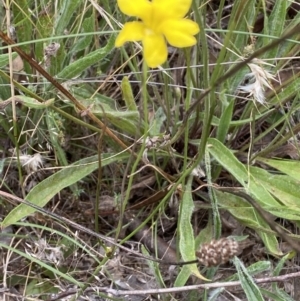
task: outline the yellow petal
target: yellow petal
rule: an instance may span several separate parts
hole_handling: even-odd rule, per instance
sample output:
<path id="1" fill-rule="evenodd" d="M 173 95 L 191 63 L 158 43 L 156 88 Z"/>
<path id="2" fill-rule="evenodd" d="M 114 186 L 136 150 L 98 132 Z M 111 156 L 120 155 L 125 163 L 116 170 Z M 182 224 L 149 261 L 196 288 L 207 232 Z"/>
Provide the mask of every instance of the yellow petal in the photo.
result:
<path id="1" fill-rule="evenodd" d="M 121 11 L 122 12 L 127 15 L 137 17 L 143 20 L 151 15 L 152 3 L 147 0 L 118 0 L 118 5 Z"/>
<path id="2" fill-rule="evenodd" d="M 116 47 L 121 47 L 125 42 L 132 41 L 140 41 L 143 39 L 145 30 L 144 24 L 142 22 L 135 21 L 131 22 L 126 22 L 123 28 L 120 32 L 116 39 L 115 44 Z"/>
<path id="3" fill-rule="evenodd" d="M 192 2 L 192 0 L 152 0 L 153 6 L 153 11 L 160 15 L 164 16 L 164 19 L 173 18 L 183 18 L 188 12 L 191 6 Z"/>
<path id="4" fill-rule="evenodd" d="M 155 68 L 164 63 L 167 59 L 168 54 L 166 42 L 163 36 L 156 34 L 152 33 L 146 35 L 143 40 L 143 48 L 144 58 L 148 66 L 152 68 Z"/>
<path id="5" fill-rule="evenodd" d="M 185 19 L 178 20 L 170 19 L 172 20 L 167 20 L 163 22 L 161 26 L 163 34 L 164 34 L 169 44 L 175 47 L 181 48 L 184 47 L 189 47 L 195 45 L 197 41 L 195 37 L 193 36 L 196 34 L 200 31 L 199 27 L 197 23 L 191 20 Z"/>

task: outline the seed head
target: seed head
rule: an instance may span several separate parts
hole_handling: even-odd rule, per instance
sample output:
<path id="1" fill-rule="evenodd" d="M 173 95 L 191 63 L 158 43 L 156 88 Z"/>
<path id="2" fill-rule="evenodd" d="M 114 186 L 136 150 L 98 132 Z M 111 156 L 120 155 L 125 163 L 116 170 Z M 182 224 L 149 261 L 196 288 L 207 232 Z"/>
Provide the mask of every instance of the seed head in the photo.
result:
<path id="1" fill-rule="evenodd" d="M 270 81 L 275 80 L 275 79 L 274 75 L 273 75 L 264 68 L 262 67 L 263 61 L 261 60 L 255 59 L 257 60 L 253 60 L 253 62 L 248 64 L 249 68 L 250 68 L 251 72 L 246 75 L 246 77 L 250 82 L 249 84 L 241 86 L 238 87 L 238 90 L 248 93 L 258 102 L 262 104 L 266 103 L 265 102 L 265 88 L 267 88 L 273 90 L 272 84 L 271 86 Z"/>
<path id="2" fill-rule="evenodd" d="M 208 267 L 216 266 L 227 262 L 239 253 L 239 245 L 237 241 L 230 239 L 226 238 L 222 238 L 218 240 L 213 239 L 210 243 L 204 244 L 201 246 L 200 250 L 196 252 L 196 256 L 197 256 L 200 263 Z"/>

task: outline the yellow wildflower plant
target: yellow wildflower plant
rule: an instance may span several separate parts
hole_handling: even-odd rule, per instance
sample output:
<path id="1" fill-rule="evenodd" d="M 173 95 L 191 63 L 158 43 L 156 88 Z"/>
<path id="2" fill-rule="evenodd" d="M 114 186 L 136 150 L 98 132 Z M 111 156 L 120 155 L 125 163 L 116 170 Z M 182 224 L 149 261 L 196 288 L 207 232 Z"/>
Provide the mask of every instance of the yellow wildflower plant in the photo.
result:
<path id="1" fill-rule="evenodd" d="M 180 48 L 193 46 L 197 42 L 195 36 L 199 31 L 199 27 L 197 23 L 188 19 L 184 19 L 192 4 L 192 0 L 154 0 L 150 1 L 146 0 L 118 0 L 118 5 L 121 11 L 128 16 L 136 17 L 140 20 L 126 23 L 116 39 L 115 46 L 119 47 L 123 46 L 126 42 L 142 41 L 144 58 L 149 67 L 154 68 L 164 63 L 167 59 L 168 53 L 167 46 L 167 42 L 172 46 Z"/>

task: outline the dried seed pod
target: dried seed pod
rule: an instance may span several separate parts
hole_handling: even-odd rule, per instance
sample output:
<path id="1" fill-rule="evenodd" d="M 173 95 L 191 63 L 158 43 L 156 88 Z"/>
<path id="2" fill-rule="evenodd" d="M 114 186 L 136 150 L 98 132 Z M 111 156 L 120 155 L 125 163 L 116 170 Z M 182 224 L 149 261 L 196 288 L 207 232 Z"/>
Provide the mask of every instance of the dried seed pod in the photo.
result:
<path id="1" fill-rule="evenodd" d="M 44 50 L 44 55 L 45 67 L 49 67 L 51 62 L 51 57 L 55 57 L 60 47 L 60 44 L 58 43 L 53 42 L 47 46 Z"/>
<path id="2" fill-rule="evenodd" d="M 200 263 L 208 267 L 216 266 L 227 262 L 239 253 L 239 243 L 234 240 L 226 238 L 222 238 L 218 240 L 213 239 L 210 243 L 204 244 L 201 246 L 200 250 L 196 252 L 196 256 L 197 256 Z"/>

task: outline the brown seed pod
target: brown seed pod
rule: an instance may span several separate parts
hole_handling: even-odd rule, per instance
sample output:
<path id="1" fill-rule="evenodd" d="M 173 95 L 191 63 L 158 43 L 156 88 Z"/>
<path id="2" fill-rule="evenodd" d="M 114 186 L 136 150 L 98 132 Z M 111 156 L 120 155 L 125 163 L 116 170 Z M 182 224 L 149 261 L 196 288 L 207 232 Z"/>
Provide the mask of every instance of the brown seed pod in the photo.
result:
<path id="1" fill-rule="evenodd" d="M 196 257 L 197 256 L 200 263 L 208 267 L 216 266 L 227 262 L 239 253 L 240 250 L 238 242 L 234 240 L 226 238 L 222 238 L 217 240 L 213 239 L 210 243 L 204 244 L 201 247 L 196 253 Z"/>

